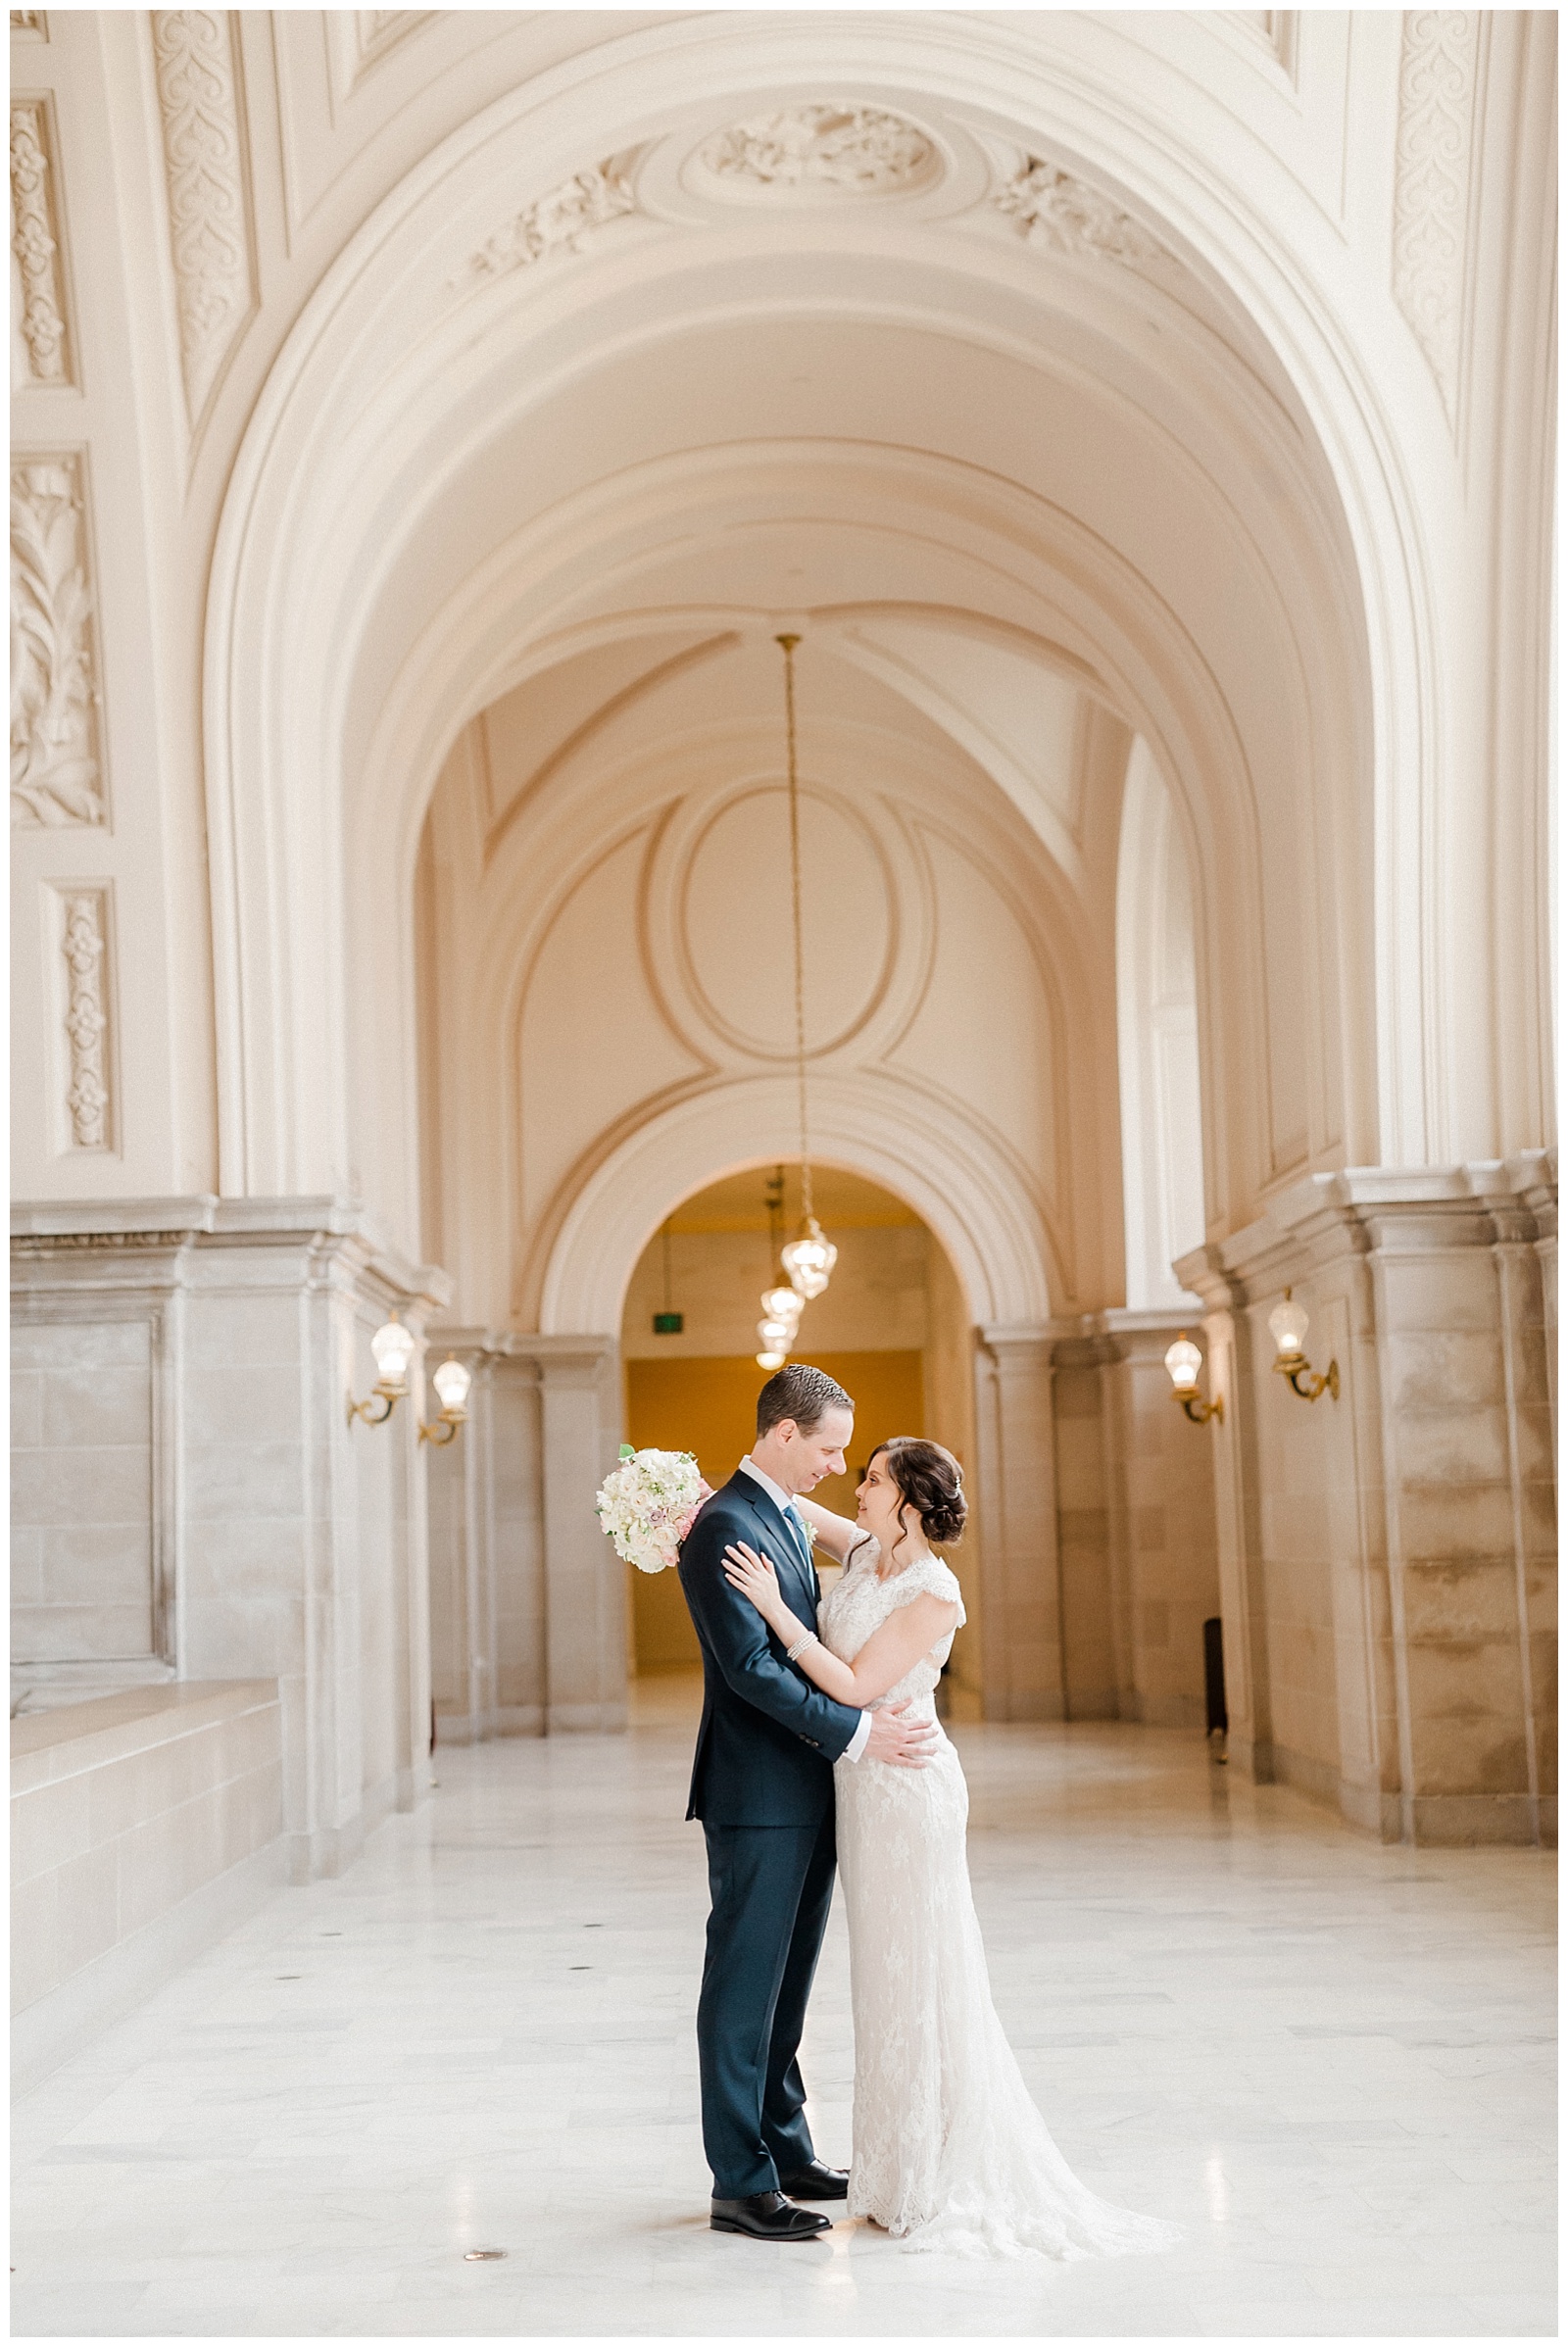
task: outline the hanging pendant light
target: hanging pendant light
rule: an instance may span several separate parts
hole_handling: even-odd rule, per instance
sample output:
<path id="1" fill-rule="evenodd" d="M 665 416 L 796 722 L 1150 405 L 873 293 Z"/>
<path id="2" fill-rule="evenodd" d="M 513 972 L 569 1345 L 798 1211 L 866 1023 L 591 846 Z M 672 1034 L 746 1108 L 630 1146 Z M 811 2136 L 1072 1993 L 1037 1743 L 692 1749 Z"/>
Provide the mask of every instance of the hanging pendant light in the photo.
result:
<path id="1" fill-rule="evenodd" d="M 796 1062 L 802 1182 L 802 1220 L 798 1236 L 781 1249 L 781 1263 L 794 1292 L 808 1301 L 826 1292 L 838 1251 L 825 1237 L 812 1211 L 812 1182 L 808 1141 L 804 979 L 803 885 L 799 805 L 798 753 L 793 656 L 801 638 L 793 634 L 780 634 L 775 640 L 784 652 L 795 997 Z"/>

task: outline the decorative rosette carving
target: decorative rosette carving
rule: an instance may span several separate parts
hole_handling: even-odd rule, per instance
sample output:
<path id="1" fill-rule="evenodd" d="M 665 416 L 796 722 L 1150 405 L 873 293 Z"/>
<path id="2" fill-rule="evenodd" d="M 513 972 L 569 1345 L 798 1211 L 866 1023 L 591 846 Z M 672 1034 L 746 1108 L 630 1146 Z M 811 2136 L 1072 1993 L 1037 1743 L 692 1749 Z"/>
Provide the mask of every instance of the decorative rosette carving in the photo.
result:
<path id="1" fill-rule="evenodd" d="M 698 152 L 700 171 L 722 189 L 751 196 L 798 197 L 802 193 L 826 193 L 841 197 L 883 197 L 915 192 L 941 175 L 941 156 L 930 138 L 914 122 L 884 109 L 843 102 L 806 105 L 732 125 L 709 139 Z"/>

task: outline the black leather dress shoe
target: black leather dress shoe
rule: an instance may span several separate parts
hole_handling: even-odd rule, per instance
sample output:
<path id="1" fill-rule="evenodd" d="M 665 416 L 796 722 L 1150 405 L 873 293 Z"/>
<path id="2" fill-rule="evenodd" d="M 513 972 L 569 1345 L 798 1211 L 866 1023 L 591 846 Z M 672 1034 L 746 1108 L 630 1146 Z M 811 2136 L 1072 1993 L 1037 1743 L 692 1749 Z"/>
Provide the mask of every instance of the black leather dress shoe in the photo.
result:
<path id="1" fill-rule="evenodd" d="M 780 2177 L 780 2191 L 796 2200 L 844 2200 L 848 2194 L 849 2175 L 847 2171 L 832 2168 L 813 2160 L 808 2167 Z"/>
<path id="2" fill-rule="evenodd" d="M 712 2198 L 710 2224 L 713 2230 L 737 2233 L 767 2241 L 788 2242 L 808 2240 L 829 2228 L 829 2221 L 817 2213 L 798 2208 L 779 2191 L 770 2191 L 736 2199 Z"/>

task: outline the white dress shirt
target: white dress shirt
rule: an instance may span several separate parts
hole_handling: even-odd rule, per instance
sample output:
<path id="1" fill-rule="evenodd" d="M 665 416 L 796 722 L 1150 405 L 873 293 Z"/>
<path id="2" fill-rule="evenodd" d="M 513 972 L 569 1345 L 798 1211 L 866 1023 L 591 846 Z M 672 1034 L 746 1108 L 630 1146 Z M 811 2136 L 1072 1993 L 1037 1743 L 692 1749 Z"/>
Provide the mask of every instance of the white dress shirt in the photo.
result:
<path id="1" fill-rule="evenodd" d="M 803 1521 L 794 1510 L 792 1497 L 748 1456 L 740 1461 L 740 1470 L 758 1482 L 778 1509 L 792 1522 L 800 1526 L 808 1545 L 810 1541 Z M 871 1730 L 871 1714 L 868 1709 L 861 1711 L 859 1723 L 841 1758 L 857 1763 L 863 1753 Z"/>

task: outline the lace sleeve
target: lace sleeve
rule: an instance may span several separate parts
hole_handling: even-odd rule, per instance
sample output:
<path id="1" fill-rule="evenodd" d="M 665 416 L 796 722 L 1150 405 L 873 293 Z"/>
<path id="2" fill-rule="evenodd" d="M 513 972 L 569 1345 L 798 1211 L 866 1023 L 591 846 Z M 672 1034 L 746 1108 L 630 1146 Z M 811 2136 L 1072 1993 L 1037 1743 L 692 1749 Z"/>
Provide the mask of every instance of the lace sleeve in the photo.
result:
<path id="1" fill-rule="evenodd" d="M 911 1602 L 919 1595 L 930 1594 L 957 1606 L 957 1627 L 962 1627 L 966 1619 L 958 1579 L 942 1561 L 933 1557 L 909 1567 L 894 1584 L 889 1611 Z"/>

